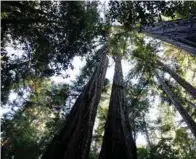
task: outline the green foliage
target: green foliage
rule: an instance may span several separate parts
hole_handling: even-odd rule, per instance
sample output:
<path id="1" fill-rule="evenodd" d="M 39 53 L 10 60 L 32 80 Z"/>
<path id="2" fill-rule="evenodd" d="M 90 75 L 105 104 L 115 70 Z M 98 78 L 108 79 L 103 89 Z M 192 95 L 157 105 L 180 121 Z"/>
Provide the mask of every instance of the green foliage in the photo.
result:
<path id="1" fill-rule="evenodd" d="M 91 50 L 94 44 L 94 41 L 100 34 L 99 30 L 101 29 L 100 21 L 97 9 L 97 2 L 37 2 L 39 1 L 31 2 L 17 1 L 19 2 L 2 2 L 2 11 L 4 16 L 2 18 L 2 49 L 6 49 L 6 47 L 10 45 L 15 48 L 21 48 L 23 52 L 22 57 L 16 55 L 10 56 L 11 52 L 7 52 L 5 56 L 3 56 L 2 70 L 2 88 L 4 93 L 3 96 L 3 103 L 6 103 L 7 95 L 10 90 L 14 88 L 15 84 L 21 83 L 21 81 L 37 78 L 49 77 L 58 74 L 62 71 L 72 67 L 71 60 L 75 55 L 83 56 Z"/>
<path id="2" fill-rule="evenodd" d="M 88 159 L 98 159 L 98 153 L 94 152 L 91 151 L 89 155 Z"/>
<path id="3" fill-rule="evenodd" d="M 168 159 L 178 159 L 178 154 L 176 150 L 172 149 L 172 148 L 170 144 L 171 143 L 167 143 L 171 140 L 162 138 L 157 144 L 158 145 L 154 145 L 152 149 L 148 149 L 143 147 L 142 148 L 138 148 L 138 159 L 155 159 L 153 158 L 159 159 L 163 159 L 161 158 Z"/>
<path id="4" fill-rule="evenodd" d="M 195 15 L 196 6 L 196 2 L 172 1 L 167 2 L 165 1 L 133 1 L 135 2 L 129 1 L 113 1 L 109 2 L 109 7 L 110 7 L 108 16 L 109 16 L 112 22 L 117 21 L 122 24 L 126 27 L 130 29 L 132 29 L 136 26 L 140 26 L 145 25 L 152 24 L 158 21 L 163 21 L 162 16 L 165 16 L 171 18 L 181 18 L 188 17 L 190 13 L 194 15 Z"/>
<path id="5" fill-rule="evenodd" d="M 129 62 L 132 67 L 125 81 L 126 91 L 125 91 L 129 117 L 135 139 L 140 133 L 146 136 L 149 143 L 146 147 L 138 147 L 138 159 L 191 159 L 196 158 L 196 144 L 191 134 L 181 121 L 181 119 L 176 121 L 176 112 L 170 109 L 171 101 L 163 91 L 161 86 L 157 86 L 157 82 L 154 77 L 153 71 L 158 69 L 164 78 L 166 83 L 174 94 L 185 107 L 186 111 L 190 114 L 193 119 L 196 119 L 195 101 L 186 92 L 182 87 L 164 73 L 157 65 L 157 60 L 162 60 L 177 73 L 186 79 L 190 71 L 193 78 L 189 79 L 190 83 L 196 84 L 194 80 L 195 74 L 195 59 L 164 44 L 155 40 L 149 40 L 143 35 L 134 32 L 134 28 L 152 24 L 166 19 L 189 18 L 191 21 L 191 14 L 196 15 L 196 2 L 191 2 L 175 1 L 170 2 L 160 1 L 137 1 L 131 2 L 109 1 L 109 10 L 104 25 L 99 15 L 98 6 L 99 2 L 86 2 L 88 1 L 68 2 L 63 1 L 59 2 L 29 1 L 8 2 L 4 1 L 2 4 L 1 16 L 2 28 L 1 38 L 2 42 L 1 59 L 1 104 L 11 107 L 11 112 L 5 114 L 2 120 L 2 152 L 3 158 L 30 159 L 39 158 L 43 153 L 47 144 L 61 127 L 64 121 L 64 115 L 68 113 L 67 99 L 74 101 L 91 76 L 98 62 L 101 55 L 102 48 L 94 54 L 93 52 L 100 46 L 108 47 L 108 56 L 114 57 L 119 55 Z M 98 124 L 94 132 L 89 158 L 92 159 L 98 158 L 98 152 L 101 146 L 105 123 L 107 116 L 110 84 L 109 79 L 105 79 L 102 94 L 102 99 L 97 114 L 97 120 Z M 61 72 L 73 67 L 71 61 L 76 55 L 85 58 L 86 64 L 82 69 L 76 80 L 70 88 L 67 84 L 61 85 L 57 85 L 49 81 L 48 78 L 62 73 Z M 21 56 L 9 52 L 8 46 L 15 48 L 15 50 L 21 49 Z M 9 102 L 9 98 L 10 92 L 17 93 L 17 98 L 13 103 Z M 159 114 L 148 115 L 152 109 L 160 110 Z M 159 52 L 160 46 L 166 50 L 161 55 Z M 156 116 L 156 120 L 151 120 L 151 116 Z M 118 27 L 115 22 L 120 22 Z M 156 103 L 154 99 L 159 99 Z"/>
<path id="6" fill-rule="evenodd" d="M 194 158 L 196 157 L 196 152 L 195 150 L 196 142 L 193 140 L 192 139 L 187 132 L 187 130 L 183 128 L 181 128 L 176 130 L 176 135 L 173 142 L 174 144 L 177 148 L 179 152 L 181 157 L 185 159 L 189 159 Z"/>
<path id="7" fill-rule="evenodd" d="M 65 106 L 65 102 L 67 97 L 68 89 L 68 85 L 55 85 L 49 81 L 43 81 L 40 88 L 38 88 L 35 92 L 30 94 L 28 101 L 24 102 L 19 111 L 13 114 L 13 119 L 9 117 L 4 119 L 2 123 L 2 138 L 4 143 L 2 147 L 3 149 L 4 158 L 12 158 L 13 155 L 15 159 L 29 158 L 37 158 L 44 152 L 45 146 L 50 140 L 53 136 L 52 134 L 58 131 L 62 124 L 63 120 L 61 114 Z"/>

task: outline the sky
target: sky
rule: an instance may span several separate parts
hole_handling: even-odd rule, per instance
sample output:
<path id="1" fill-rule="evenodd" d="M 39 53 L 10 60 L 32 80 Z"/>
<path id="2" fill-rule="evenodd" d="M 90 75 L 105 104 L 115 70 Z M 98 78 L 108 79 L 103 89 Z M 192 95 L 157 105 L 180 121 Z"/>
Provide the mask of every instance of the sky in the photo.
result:
<path id="1" fill-rule="evenodd" d="M 76 80 L 77 75 L 79 75 L 82 68 L 85 64 L 86 63 L 84 59 L 78 56 L 77 56 L 73 59 L 72 63 L 74 67 L 73 71 L 72 69 L 68 69 L 66 72 L 62 72 L 63 75 L 68 74 L 69 74 L 70 77 L 66 79 L 64 79 L 60 76 L 55 76 L 51 77 L 51 81 L 52 79 L 53 81 L 58 83 L 62 83 L 67 82 L 65 83 L 70 83 L 74 80 Z M 108 78 L 112 83 L 114 71 L 114 60 L 110 57 L 109 56 L 109 61 L 108 68 L 106 74 L 106 78 Z M 131 67 L 126 60 L 122 60 L 123 74 L 124 78 L 127 75 Z"/>

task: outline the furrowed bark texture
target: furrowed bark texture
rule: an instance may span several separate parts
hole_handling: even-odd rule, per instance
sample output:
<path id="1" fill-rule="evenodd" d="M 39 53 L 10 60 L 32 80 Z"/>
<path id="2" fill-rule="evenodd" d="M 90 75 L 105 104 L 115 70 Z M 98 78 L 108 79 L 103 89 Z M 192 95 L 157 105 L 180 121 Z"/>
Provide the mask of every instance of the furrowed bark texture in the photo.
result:
<path id="1" fill-rule="evenodd" d="M 195 99 L 196 99 L 196 87 L 195 89 L 192 85 L 182 78 L 172 70 L 160 61 L 158 60 L 157 59 L 157 63 L 160 67 L 161 65 L 161 69 L 170 74 L 183 88 Z"/>
<path id="2" fill-rule="evenodd" d="M 55 137 L 51 143 L 48 147 L 44 155 L 43 155 L 42 159 L 87 159 L 88 157 L 90 146 L 92 136 L 92 132 L 95 120 L 97 109 L 100 99 L 102 88 L 104 81 L 108 63 L 108 59 L 106 54 L 107 50 L 105 47 L 101 49 L 103 51 L 100 58 L 100 61 L 94 72 L 94 73 L 82 92 L 76 101 L 70 113 L 67 118 L 64 126 L 59 135 Z"/>
<path id="3" fill-rule="evenodd" d="M 110 99 L 109 110 L 105 127 L 105 131 L 103 139 L 103 142 L 100 154 L 99 159 L 121 159 L 119 158 L 126 159 L 136 159 L 137 157 L 136 150 L 136 146 L 132 136 L 132 133 L 131 128 L 129 124 L 125 103 L 124 89 L 123 82 L 123 78 L 121 62 L 121 58 L 117 57 L 115 60 L 115 70 L 112 89 L 111 97 Z"/>
<path id="4" fill-rule="evenodd" d="M 157 23 L 154 25 L 149 26 L 145 26 L 142 28 L 142 32 L 143 32 L 150 36 L 154 38 L 159 39 L 166 42 L 176 46 L 178 48 L 186 50 L 186 51 L 191 54 L 189 55 L 196 56 L 196 17 L 190 17 L 188 20 L 182 19 L 171 21 L 169 21 Z"/>
<path id="5" fill-rule="evenodd" d="M 157 72 L 154 72 L 155 75 L 160 84 L 161 84 L 162 88 L 166 94 L 167 94 L 170 99 L 172 103 L 180 114 L 190 130 L 191 130 L 192 133 L 195 137 L 196 139 L 196 124 L 195 122 L 190 116 L 187 112 L 182 106 L 179 101 L 175 96 L 170 90 L 168 86 L 167 86 L 163 80 L 158 74 Z"/>

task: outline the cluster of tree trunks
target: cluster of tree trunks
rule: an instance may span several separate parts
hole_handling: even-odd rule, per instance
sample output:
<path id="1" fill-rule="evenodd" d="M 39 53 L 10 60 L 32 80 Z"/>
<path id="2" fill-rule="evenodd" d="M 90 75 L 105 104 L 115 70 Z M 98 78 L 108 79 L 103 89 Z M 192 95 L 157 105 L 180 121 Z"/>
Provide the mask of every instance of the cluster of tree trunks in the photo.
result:
<path id="1" fill-rule="evenodd" d="M 75 103 L 70 113 L 67 118 L 64 126 L 59 135 L 55 136 L 52 141 L 49 145 L 45 153 L 42 157 L 42 159 L 87 159 L 89 153 L 92 135 L 92 132 L 96 115 L 97 109 L 100 99 L 102 88 L 104 81 L 108 63 L 107 52 L 107 48 L 103 46 L 102 51 L 103 52 L 98 55 L 100 60 L 91 78 L 78 98 Z"/>
<path id="2" fill-rule="evenodd" d="M 183 107 L 180 102 L 172 92 L 161 77 L 160 77 L 156 71 L 154 71 L 154 73 L 157 79 L 162 87 L 162 88 L 167 95 L 171 101 L 172 103 L 180 114 L 190 130 L 191 130 L 192 133 L 195 137 L 196 139 L 196 124 L 195 122 Z"/>
<path id="3" fill-rule="evenodd" d="M 192 85 L 182 78 L 171 69 L 166 65 L 160 61 L 159 60 L 155 61 L 157 62 L 158 66 L 160 66 L 162 70 L 170 74 L 183 88 L 195 99 L 196 99 L 196 87 L 195 89 Z"/>
<path id="4" fill-rule="evenodd" d="M 103 47 L 100 60 L 93 75 L 76 101 L 76 102 L 67 118 L 64 126 L 59 135 L 56 135 L 48 147 L 42 159 L 52 159 L 56 158 L 61 159 L 67 158 L 68 159 L 87 159 L 89 153 L 93 127 L 97 109 L 106 72 L 108 63 L 108 59 L 106 53 L 107 49 Z M 115 70 L 109 107 L 102 147 L 100 152 L 99 159 L 106 159 L 110 158 L 115 159 L 121 158 L 126 159 L 137 159 L 136 145 L 132 135 L 132 131 L 129 123 L 124 92 L 123 76 L 120 56 L 115 56 Z M 196 20 L 193 16 L 192 19 L 186 20 L 180 20 L 158 23 L 153 26 L 144 27 L 143 32 L 151 36 L 174 45 L 187 51 L 192 55 L 196 56 Z M 162 87 L 162 88 L 182 117 L 195 137 L 196 137 L 196 124 L 171 91 L 164 81 L 158 74 L 157 72 L 154 72 L 155 75 Z M 170 74 L 192 97 L 196 99 L 196 89 L 172 70 L 157 59 L 156 63 L 162 70 Z"/>
<path id="5" fill-rule="evenodd" d="M 110 99 L 109 110 L 105 127 L 105 134 L 104 132 L 103 142 L 100 154 L 99 159 L 117 159 L 121 158 L 126 159 L 135 159 L 137 158 L 136 147 L 135 142 L 132 136 L 132 133 L 130 125 L 128 119 L 125 100 L 124 91 L 123 76 L 122 72 L 121 59 L 120 57 L 116 57 L 115 60 L 115 70 L 112 88 L 111 98 Z"/>
<path id="6" fill-rule="evenodd" d="M 163 71 L 167 73 L 179 83 L 186 91 L 188 93 L 195 99 L 196 99 L 196 88 L 180 76 L 173 70 L 166 65 L 164 63 L 157 59 L 155 61 L 151 61 L 151 60 L 150 58 L 149 63 L 152 63 L 153 66 L 155 64 L 157 67 L 158 68 Z M 136 57 L 141 59 L 144 60 L 148 60 L 143 58 L 145 57 L 136 56 Z"/>

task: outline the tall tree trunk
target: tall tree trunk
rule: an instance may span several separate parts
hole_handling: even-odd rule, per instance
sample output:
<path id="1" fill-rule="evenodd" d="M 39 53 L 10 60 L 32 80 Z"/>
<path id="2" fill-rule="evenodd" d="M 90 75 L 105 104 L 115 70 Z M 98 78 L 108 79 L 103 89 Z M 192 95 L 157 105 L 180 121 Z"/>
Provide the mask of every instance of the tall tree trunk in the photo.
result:
<path id="1" fill-rule="evenodd" d="M 176 46 L 178 48 L 186 50 L 186 51 L 191 54 L 189 55 L 196 56 L 196 17 L 189 17 L 191 18 L 187 20 L 183 19 L 176 20 L 164 22 L 160 22 L 150 26 L 145 26 L 142 28 L 142 32 L 143 32 L 150 36 L 161 40 Z"/>
<path id="2" fill-rule="evenodd" d="M 166 94 L 167 94 L 170 99 L 172 103 L 175 107 L 177 110 L 181 115 L 183 119 L 184 120 L 191 131 L 192 133 L 195 137 L 196 139 L 196 124 L 195 122 L 190 116 L 187 112 L 182 106 L 179 101 L 172 92 L 173 91 L 170 91 L 169 87 L 165 84 L 164 80 L 160 77 L 156 71 L 154 73 L 156 77 L 160 84 L 161 84 L 162 88 Z"/>
<path id="3" fill-rule="evenodd" d="M 196 87 L 195 89 L 192 85 L 182 78 L 172 70 L 163 63 L 161 61 L 157 60 L 157 64 L 162 67 L 161 68 L 161 69 L 170 74 L 183 88 L 195 99 L 196 99 Z"/>
<path id="4" fill-rule="evenodd" d="M 115 60 L 115 70 L 113 82 L 112 90 L 109 107 L 109 110 L 105 127 L 105 131 L 103 139 L 103 142 L 100 154 L 99 159 L 120 159 L 118 158 L 127 159 L 137 159 L 136 148 L 136 146 L 132 136 L 132 133 L 128 118 L 127 110 L 125 104 L 124 87 L 123 82 L 123 78 L 121 62 L 121 58 L 117 57 Z"/>
<path id="5" fill-rule="evenodd" d="M 87 159 L 89 153 L 93 127 L 96 115 L 97 107 L 99 103 L 103 84 L 104 82 L 106 72 L 108 63 L 108 59 L 106 54 L 107 50 L 104 46 L 102 49 L 102 54 L 100 58 L 100 61 L 94 72 L 94 73 L 82 92 L 76 101 L 70 113 L 67 118 L 64 126 L 59 135 L 54 137 L 53 141 L 49 145 L 45 153 L 41 159 Z"/>

